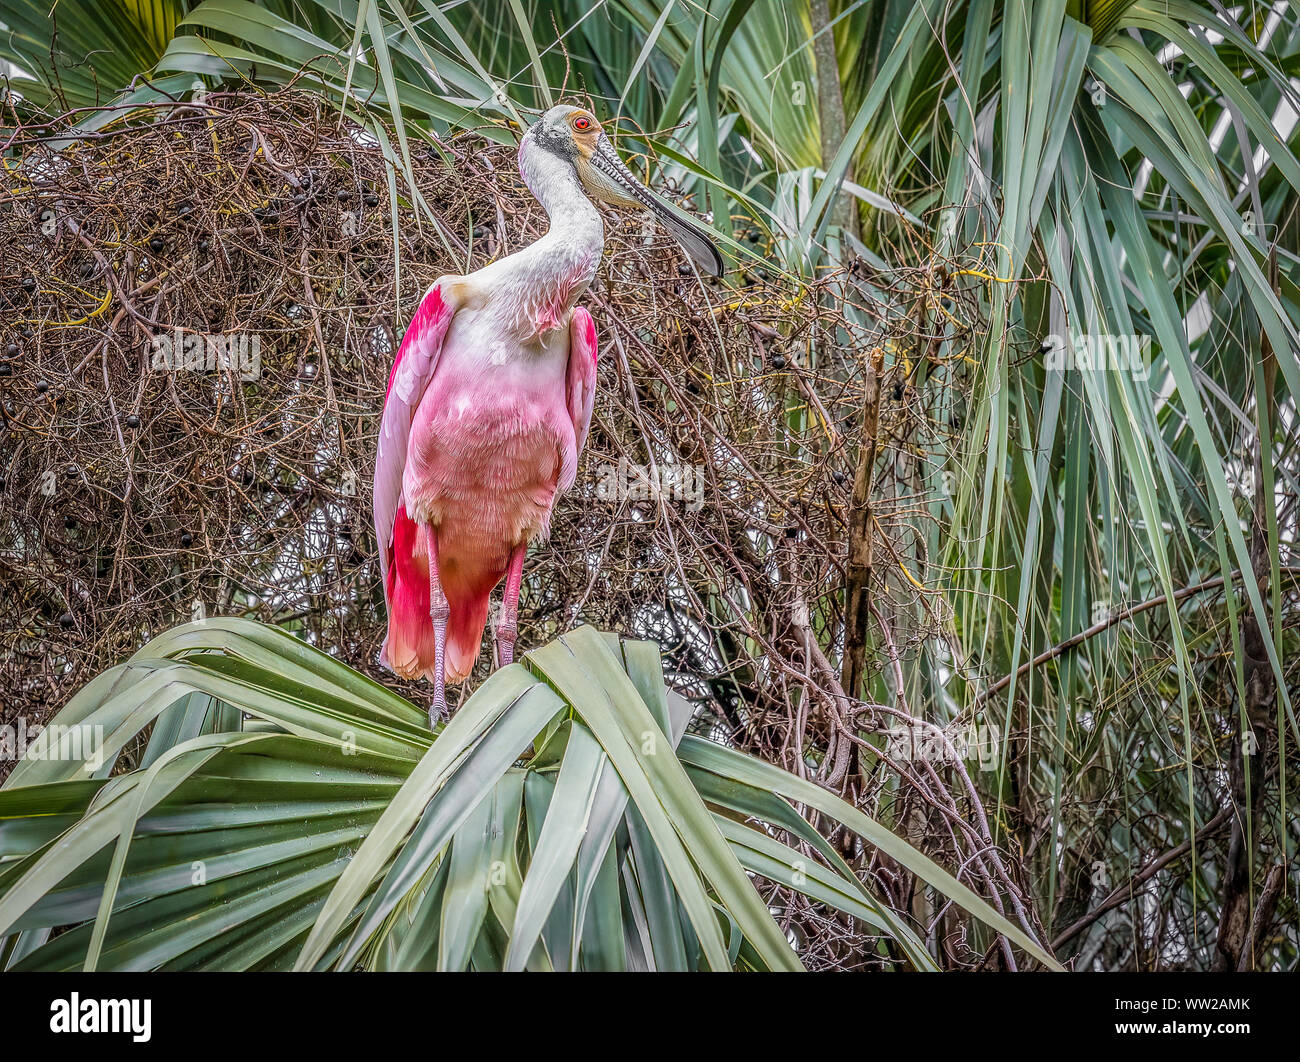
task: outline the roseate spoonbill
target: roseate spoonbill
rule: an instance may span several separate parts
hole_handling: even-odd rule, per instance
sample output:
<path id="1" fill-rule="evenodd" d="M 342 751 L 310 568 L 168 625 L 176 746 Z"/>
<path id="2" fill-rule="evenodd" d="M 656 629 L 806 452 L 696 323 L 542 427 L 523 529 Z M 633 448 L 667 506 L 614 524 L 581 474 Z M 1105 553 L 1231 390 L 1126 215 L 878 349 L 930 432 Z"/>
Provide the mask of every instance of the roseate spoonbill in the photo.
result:
<path id="1" fill-rule="evenodd" d="M 561 105 L 546 112 L 523 136 L 518 154 L 521 176 L 548 215 L 550 230 L 533 244 L 466 276 L 442 276 L 426 292 L 400 345 L 390 377 L 379 434 L 373 505 L 388 612 L 388 633 L 379 660 L 403 678 L 428 677 L 434 685 L 431 722 L 446 714 L 444 682 L 467 678 L 477 660 L 494 587 L 506 579 L 496 641 L 498 667 L 512 662 L 523 563 L 529 542 L 547 537 L 555 497 L 573 484 L 592 414 L 597 356 L 595 327 L 588 310 L 575 306 L 597 271 L 605 240 L 601 215 L 592 201 L 651 210 L 706 272 L 720 276 L 723 261 L 703 229 L 638 182 L 619 157 L 591 112 Z"/>

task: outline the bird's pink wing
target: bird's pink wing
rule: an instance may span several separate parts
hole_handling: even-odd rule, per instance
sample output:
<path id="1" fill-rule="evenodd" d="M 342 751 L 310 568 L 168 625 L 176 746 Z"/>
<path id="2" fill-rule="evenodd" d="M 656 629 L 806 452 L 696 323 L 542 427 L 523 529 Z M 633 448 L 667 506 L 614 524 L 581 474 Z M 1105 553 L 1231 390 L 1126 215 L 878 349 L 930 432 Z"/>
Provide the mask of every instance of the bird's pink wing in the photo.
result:
<path id="1" fill-rule="evenodd" d="M 401 501 L 402 482 L 413 415 L 436 368 L 444 340 L 456 308 L 445 296 L 440 284 L 435 284 L 424 296 L 401 342 L 390 377 L 379 433 L 373 496 L 374 523 L 379 550 L 382 574 L 386 585 L 393 552 L 394 527 Z"/>
<path id="2" fill-rule="evenodd" d="M 591 421 L 596 386 L 597 344 L 594 322 L 589 312 L 583 307 L 577 307 L 572 312 L 570 324 L 570 346 L 566 376 L 566 404 L 574 426 L 575 450 L 564 455 L 558 488 L 562 493 L 572 485 L 576 477 L 578 459 L 584 447 Z"/>

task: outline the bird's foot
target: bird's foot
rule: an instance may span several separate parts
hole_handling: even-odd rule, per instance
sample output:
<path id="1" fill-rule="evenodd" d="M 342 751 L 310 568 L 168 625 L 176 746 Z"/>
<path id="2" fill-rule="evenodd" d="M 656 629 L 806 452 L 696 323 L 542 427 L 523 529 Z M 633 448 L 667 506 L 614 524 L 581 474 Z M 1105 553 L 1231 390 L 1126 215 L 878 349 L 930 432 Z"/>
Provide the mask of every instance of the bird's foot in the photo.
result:
<path id="1" fill-rule="evenodd" d="M 443 689 L 439 688 L 435 690 L 434 698 L 428 710 L 428 715 L 431 729 L 449 721 L 451 713 Z"/>

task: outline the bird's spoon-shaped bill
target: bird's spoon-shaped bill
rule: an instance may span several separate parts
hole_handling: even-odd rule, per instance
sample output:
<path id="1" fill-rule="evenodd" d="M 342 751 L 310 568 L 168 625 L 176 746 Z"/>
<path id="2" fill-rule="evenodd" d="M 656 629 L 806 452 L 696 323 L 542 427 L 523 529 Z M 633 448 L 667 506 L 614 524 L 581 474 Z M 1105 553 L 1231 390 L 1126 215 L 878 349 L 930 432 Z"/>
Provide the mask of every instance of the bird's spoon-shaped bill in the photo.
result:
<path id="1" fill-rule="evenodd" d="M 648 208 L 671 233 L 705 274 L 720 277 L 724 269 L 722 257 L 705 229 L 638 180 L 623 162 L 607 137 L 602 133 L 589 160 L 580 156 L 577 162 L 578 174 L 584 185 L 593 196 L 612 205 L 630 209 Z"/>

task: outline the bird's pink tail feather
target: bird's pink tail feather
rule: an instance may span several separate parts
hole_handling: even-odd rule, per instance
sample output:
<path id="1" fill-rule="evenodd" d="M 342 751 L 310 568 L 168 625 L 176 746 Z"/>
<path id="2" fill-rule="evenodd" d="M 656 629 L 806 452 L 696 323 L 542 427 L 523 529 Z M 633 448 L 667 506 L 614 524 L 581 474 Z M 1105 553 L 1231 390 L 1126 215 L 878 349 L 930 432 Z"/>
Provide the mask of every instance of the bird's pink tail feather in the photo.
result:
<path id="1" fill-rule="evenodd" d="M 402 677 L 410 679 L 422 677 L 432 680 L 435 657 L 435 646 L 432 621 L 429 612 L 429 585 L 427 557 L 422 545 L 417 546 L 417 526 L 407 515 L 403 504 L 397 511 L 394 529 L 394 548 L 386 587 L 389 613 L 388 634 L 381 652 L 381 661 Z M 491 586 L 484 592 L 466 592 L 454 582 L 445 582 L 444 587 L 450 611 L 447 629 L 445 676 L 447 682 L 461 682 L 471 674 L 478 657 L 489 610 Z"/>
<path id="2" fill-rule="evenodd" d="M 489 611 L 490 596 L 484 595 L 476 599 L 449 599 L 450 611 L 447 632 L 445 669 L 447 682 L 458 682 L 468 677 L 473 670 L 479 654 Z"/>

